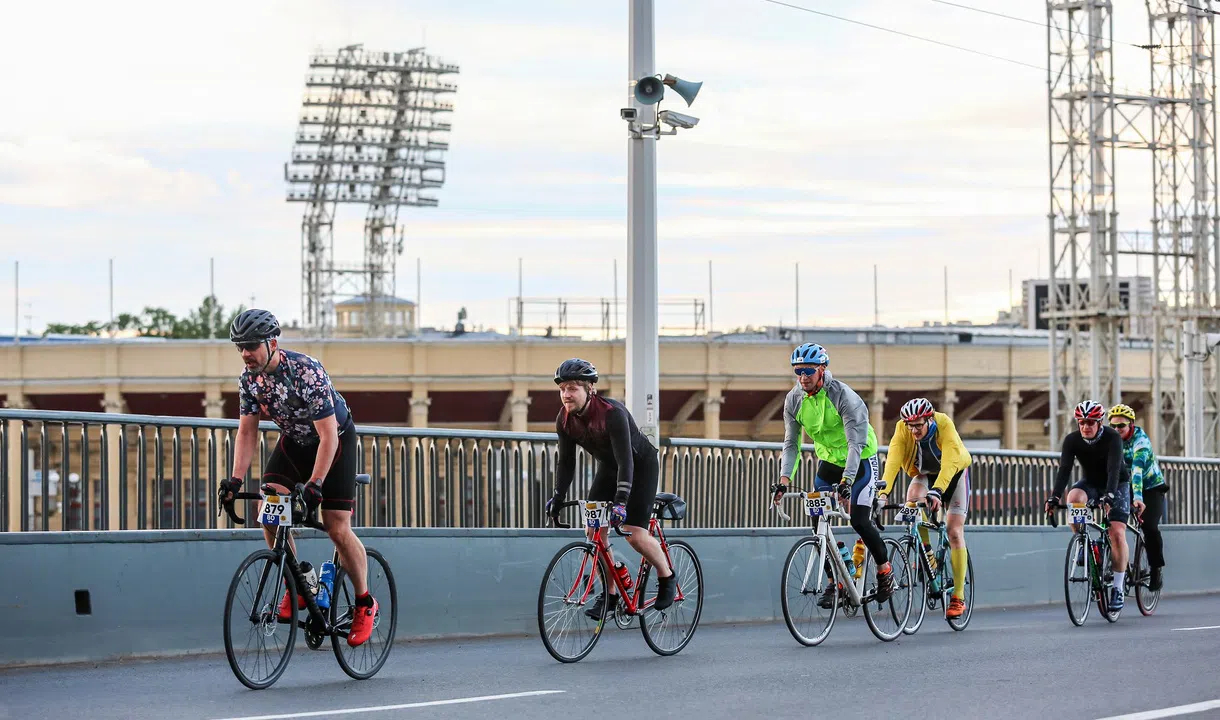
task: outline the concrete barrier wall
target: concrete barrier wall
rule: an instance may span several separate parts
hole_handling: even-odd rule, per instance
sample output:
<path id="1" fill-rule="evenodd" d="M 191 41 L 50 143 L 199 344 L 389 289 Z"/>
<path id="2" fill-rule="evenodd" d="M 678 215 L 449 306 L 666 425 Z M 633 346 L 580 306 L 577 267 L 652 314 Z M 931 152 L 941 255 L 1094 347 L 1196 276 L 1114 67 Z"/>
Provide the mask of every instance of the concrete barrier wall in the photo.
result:
<path id="1" fill-rule="evenodd" d="M 225 595 L 232 575 L 242 558 L 262 545 L 259 530 L 90 533 L 0 534 L 0 638 L 0 666 L 223 651 L 222 624 Z M 392 566 L 399 590 L 399 639 L 520 633 L 537 634 L 537 595 L 545 565 L 563 544 L 580 536 L 577 531 L 528 530 L 361 529 L 360 537 L 383 553 Z M 784 529 L 742 529 L 738 530 L 671 530 L 668 537 L 688 539 L 699 555 L 705 574 L 704 623 L 780 619 L 779 578 L 785 555 L 803 531 Z M 1065 529 L 969 527 L 967 536 L 976 573 L 976 607 L 1063 602 L 1063 566 L 1068 536 Z M 1220 526 L 1167 526 L 1164 530 L 1167 556 L 1166 593 L 1220 591 L 1220 567 L 1208 553 L 1220 544 Z M 310 530 L 297 540 L 303 557 L 316 565 L 330 556 L 329 540 Z M 88 590 L 92 614 L 77 615 L 75 591 Z M 620 538 L 614 544 L 616 552 L 632 552 Z M 854 543 L 854 536 L 843 534 L 840 539 Z"/>

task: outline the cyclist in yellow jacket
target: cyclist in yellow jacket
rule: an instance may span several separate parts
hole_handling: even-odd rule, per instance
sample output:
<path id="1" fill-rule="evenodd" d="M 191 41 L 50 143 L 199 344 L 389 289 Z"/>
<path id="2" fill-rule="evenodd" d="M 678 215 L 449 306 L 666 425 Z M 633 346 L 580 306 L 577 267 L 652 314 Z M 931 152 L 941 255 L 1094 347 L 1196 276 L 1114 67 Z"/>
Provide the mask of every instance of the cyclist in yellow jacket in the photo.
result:
<path id="1" fill-rule="evenodd" d="M 964 538 L 964 525 L 969 507 L 969 470 L 972 460 L 950 418 L 944 413 L 935 412 L 931 403 L 926 398 L 916 398 L 904 404 L 900 411 L 901 419 L 898 423 L 888 449 L 883 478 L 885 484 L 880 497 L 884 503 L 893 488 L 900 469 L 912 479 L 907 490 L 906 502 L 917 502 L 925 497 L 928 508 L 934 512 L 946 504 L 946 519 L 954 581 L 952 596 L 946 615 L 950 619 L 960 617 L 964 611 L 963 591 L 968 556 Z M 926 550 L 929 544 L 927 530 L 920 526 L 919 531 Z"/>

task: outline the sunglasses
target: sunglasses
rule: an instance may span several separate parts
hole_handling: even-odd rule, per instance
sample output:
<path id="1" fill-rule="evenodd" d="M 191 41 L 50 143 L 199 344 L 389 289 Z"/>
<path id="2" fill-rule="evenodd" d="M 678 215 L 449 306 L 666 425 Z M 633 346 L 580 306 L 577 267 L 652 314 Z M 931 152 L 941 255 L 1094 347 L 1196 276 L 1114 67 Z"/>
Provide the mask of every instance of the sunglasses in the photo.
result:
<path id="1" fill-rule="evenodd" d="M 263 345 L 263 341 L 255 341 L 253 342 L 249 342 L 235 343 L 236 347 L 241 351 L 249 351 L 253 352 Z"/>
<path id="2" fill-rule="evenodd" d="M 928 425 L 928 421 L 925 419 L 920 421 L 912 422 L 907 422 L 905 423 L 908 429 L 915 430 L 922 429 Z"/>
<path id="3" fill-rule="evenodd" d="M 822 366 L 816 366 L 814 367 L 807 367 L 795 368 L 794 371 L 795 375 L 800 376 L 811 376 L 817 374 L 818 371 L 822 369 Z"/>
<path id="4" fill-rule="evenodd" d="M 1130 427 L 1131 423 L 1127 422 L 1111 422 L 1110 425 L 1113 428 L 1117 430 L 1124 430 L 1129 427 Z"/>

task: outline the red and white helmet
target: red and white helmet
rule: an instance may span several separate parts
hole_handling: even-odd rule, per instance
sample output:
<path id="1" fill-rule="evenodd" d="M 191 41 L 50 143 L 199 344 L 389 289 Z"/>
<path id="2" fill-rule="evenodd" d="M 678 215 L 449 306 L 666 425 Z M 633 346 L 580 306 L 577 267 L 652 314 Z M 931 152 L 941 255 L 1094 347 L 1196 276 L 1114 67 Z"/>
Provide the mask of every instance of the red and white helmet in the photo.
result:
<path id="1" fill-rule="evenodd" d="M 925 398 L 914 398 L 903 405 L 900 410 L 900 416 L 903 422 L 908 422 L 915 421 L 926 418 L 931 418 L 934 414 L 934 410 L 930 401 Z"/>
<path id="2" fill-rule="evenodd" d="M 1106 410 L 1100 403 L 1090 400 L 1086 400 L 1077 405 L 1074 412 L 1074 416 L 1077 421 L 1087 420 L 1100 422 L 1104 417 Z"/>

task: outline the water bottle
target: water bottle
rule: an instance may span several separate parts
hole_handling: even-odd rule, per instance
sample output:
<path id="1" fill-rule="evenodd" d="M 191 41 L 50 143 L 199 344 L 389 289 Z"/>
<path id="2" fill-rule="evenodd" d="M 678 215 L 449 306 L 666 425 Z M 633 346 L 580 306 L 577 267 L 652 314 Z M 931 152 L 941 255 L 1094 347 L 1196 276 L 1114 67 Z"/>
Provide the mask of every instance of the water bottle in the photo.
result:
<path id="1" fill-rule="evenodd" d="M 322 564 L 319 585 L 319 591 L 317 597 L 317 603 L 319 607 L 325 609 L 329 607 L 330 598 L 333 591 L 335 568 L 334 562 L 327 561 Z"/>
<path id="2" fill-rule="evenodd" d="M 306 588 L 309 594 L 316 597 L 318 590 L 318 578 L 314 569 L 310 563 L 306 562 L 300 562 L 300 568 L 301 572 L 305 579 Z"/>
<path id="3" fill-rule="evenodd" d="M 837 544 L 841 557 L 846 567 L 848 575 L 854 575 L 854 571 L 853 560 L 851 552 L 847 549 L 842 541 L 838 541 Z"/>
<path id="4" fill-rule="evenodd" d="M 615 563 L 615 571 L 624 588 L 630 590 L 633 585 L 630 575 L 630 573 L 624 563 L 620 561 Z"/>
<path id="5" fill-rule="evenodd" d="M 857 578 L 859 577 L 859 573 L 862 569 L 865 555 L 865 546 L 861 538 L 857 540 L 853 549 L 852 558 L 857 572 L 853 574 Z"/>

